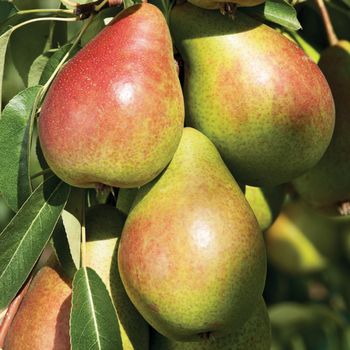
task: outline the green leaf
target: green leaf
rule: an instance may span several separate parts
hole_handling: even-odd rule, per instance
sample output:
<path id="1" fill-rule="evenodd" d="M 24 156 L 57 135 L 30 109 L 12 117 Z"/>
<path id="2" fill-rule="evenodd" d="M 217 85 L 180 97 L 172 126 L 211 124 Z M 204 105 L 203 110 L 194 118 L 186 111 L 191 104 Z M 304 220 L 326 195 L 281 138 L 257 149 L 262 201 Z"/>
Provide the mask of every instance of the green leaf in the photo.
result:
<path id="1" fill-rule="evenodd" d="M 43 85 L 48 81 L 63 58 L 68 52 L 71 48 L 73 44 L 69 44 L 62 47 L 57 51 L 52 56 L 47 63 L 42 73 L 39 83 Z M 72 57 L 80 50 L 81 46 L 75 46 L 71 53 L 66 61 L 67 61 Z"/>
<path id="2" fill-rule="evenodd" d="M 85 202 L 84 189 L 75 187 L 71 187 L 70 195 L 64 211 L 56 227 L 51 238 L 51 244 L 61 265 L 72 278 L 76 272 L 80 267 L 80 258 L 81 236 L 83 216 L 83 209 Z"/>
<path id="3" fill-rule="evenodd" d="M 0 25 L 4 22 L 9 18 L 16 14 L 18 11 L 18 10 L 11 2 L 5 1 L 0 1 Z"/>
<path id="4" fill-rule="evenodd" d="M 10 207 L 13 211 L 17 212 L 18 210 L 31 194 L 32 190 L 30 178 L 30 169 L 29 158 L 30 160 L 32 111 L 35 100 L 42 86 L 33 86 L 21 92 L 12 99 L 6 106 L 1 116 L 0 123 L 0 186 L 2 194 Z"/>
<path id="5" fill-rule="evenodd" d="M 125 9 L 129 7 L 134 5 L 134 2 L 131 0 L 123 0 L 124 8 Z"/>
<path id="6" fill-rule="evenodd" d="M 50 21 L 37 21 L 18 28 L 14 31 L 10 41 L 10 45 L 12 57 L 15 66 L 25 85 L 28 86 L 28 76 L 30 68 L 36 58 L 43 53 L 48 41 L 50 26 Z"/>
<path id="7" fill-rule="evenodd" d="M 245 12 L 250 15 L 257 16 L 272 22 L 293 30 L 297 30 L 301 28 L 301 26 L 298 20 L 296 11 L 292 5 L 283 0 L 268 0 L 264 3 L 256 6 L 250 7 L 239 7 L 239 10 Z"/>
<path id="8" fill-rule="evenodd" d="M 52 54 L 51 52 L 46 52 L 41 55 L 38 56 L 34 61 L 30 68 L 28 76 L 28 86 L 31 87 L 29 86 L 39 85 L 40 78 L 44 69 Z"/>
<path id="9" fill-rule="evenodd" d="M 94 270 L 88 267 L 82 267 L 76 274 L 73 281 L 73 291 L 71 317 L 70 319 L 71 329 L 70 333 L 71 337 L 72 350 L 123 350 L 119 326 L 118 319 L 113 303 L 105 285 L 102 280 Z"/>
<path id="10" fill-rule="evenodd" d="M 0 309 L 5 308 L 11 302 L 31 271 L 49 239 L 60 215 L 67 201 L 70 190 L 70 186 L 62 181 L 57 176 L 53 175 L 42 183 L 32 194 L 0 235 Z"/>
<path id="11" fill-rule="evenodd" d="M 3 77 L 5 61 L 6 52 L 10 36 L 12 32 L 11 28 L 5 32 L 0 37 L 0 95 L 2 96 L 2 89 Z M 1 107 L 2 102 L 2 98 L 0 100 L 0 112 L 2 109 L 2 105 Z"/>

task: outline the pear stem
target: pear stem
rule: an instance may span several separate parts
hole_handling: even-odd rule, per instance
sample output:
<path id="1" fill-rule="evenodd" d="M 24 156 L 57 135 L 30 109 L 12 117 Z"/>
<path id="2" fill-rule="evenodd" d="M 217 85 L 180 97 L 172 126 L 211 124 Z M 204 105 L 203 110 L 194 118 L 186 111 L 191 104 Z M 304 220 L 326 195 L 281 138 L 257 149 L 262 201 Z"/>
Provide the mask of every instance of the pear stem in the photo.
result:
<path id="1" fill-rule="evenodd" d="M 15 316 L 22 300 L 32 280 L 37 264 L 38 263 L 36 263 L 27 279 L 21 288 L 18 292 L 16 296 L 12 301 L 9 306 L 7 310 L 2 323 L 0 327 L 0 349 L 2 349 L 5 341 L 6 335 L 11 324 L 13 319 Z"/>
<path id="2" fill-rule="evenodd" d="M 322 17 L 325 27 L 330 46 L 334 46 L 338 43 L 338 39 L 336 35 L 330 18 L 329 13 L 325 5 L 324 0 L 315 0 L 321 13 Z"/>
<path id="3" fill-rule="evenodd" d="M 86 267 L 86 235 L 85 216 L 85 190 L 83 191 L 82 200 L 82 223 L 81 242 L 81 267 Z"/>

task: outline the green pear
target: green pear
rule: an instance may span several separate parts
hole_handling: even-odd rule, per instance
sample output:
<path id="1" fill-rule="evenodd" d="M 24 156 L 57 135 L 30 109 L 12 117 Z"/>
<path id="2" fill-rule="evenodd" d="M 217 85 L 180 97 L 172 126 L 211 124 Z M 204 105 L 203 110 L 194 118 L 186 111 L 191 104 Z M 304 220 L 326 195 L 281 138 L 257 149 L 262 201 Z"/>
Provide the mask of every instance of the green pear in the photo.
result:
<path id="1" fill-rule="evenodd" d="M 270 187 L 258 187 L 246 186 L 245 191 L 245 196 L 247 200 L 252 208 L 255 215 L 260 225 L 262 232 L 265 232 L 273 223 L 281 212 L 286 196 L 286 184 L 281 184 L 281 185 Z"/>
<path id="2" fill-rule="evenodd" d="M 53 172 L 63 180 L 73 186 L 90 188 L 108 186 L 130 188 L 142 185 L 150 181 L 159 174 L 170 161 L 180 141 L 184 123 L 184 107 L 183 96 L 174 61 L 172 41 L 166 21 L 162 13 L 156 6 L 149 4 L 137 4 L 122 11 L 93 39 L 87 44 L 64 66 L 55 79 L 43 103 L 38 121 L 38 130 L 41 148 L 46 159 Z"/>
<path id="3" fill-rule="evenodd" d="M 300 47 L 278 32 L 245 14 L 238 9 L 233 20 L 227 16 L 222 16 L 219 10 L 202 9 L 187 2 L 173 7 L 170 18 L 170 30 L 176 47 L 184 61 L 184 90 L 186 125 L 197 129 L 203 133 L 214 143 L 226 164 L 237 181 L 251 186 L 264 187 L 277 186 L 303 174 L 318 162 L 325 152 L 332 136 L 335 120 L 334 104 L 331 91 L 325 78 L 316 64 Z"/>
<path id="4" fill-rule="evenodd" d="M 350 104 L 350 41 L 341 40 L 322 51 L 318 64 L 326 77 L 331 88 L 336 106 L 336 121 L 334 133 L 332 139 L 328 148 L 321 160 L 309 171 L 291 182 L 297 192 L 310 207 L 319 212 L 324 214 L 333 216 L 346 215 L 350 213 L 350 180 L 348 175 L 350 171 L 350 155 L 349 151 L 350 143 L 350 120 L 349 116 Z"/>
<path id="5" fill-rule="evenodd" d="M 117 312 L 123 347 L 124 350 L 147 350 L 149 345 L 149 325 L 140 314 L 134 306 L 126 293 L 119 274 L 117 262 L 117 253 L 120 236 L 127 216 L 113 206 L 106 204 L 100 204 L 88 208 L 86 211 L 86 265 L 94 269 L 102 279 L 110 293 Z"/>
<path id="6" fill-rule="evenodd" d="M 228 11 L 226 11 L 227 6 L 233 7 L 229 13 L 232 11 L 233 16 L 235 12 L 238 5 L 239 6 L 250 7 L 258 5 L 263 3 L 267 0 L 236 0 L 228 2 L 223 2 L 219 0 L 189 0 L 189 2 L 196 6 L 207 9 L 220 9 L 223 14 L 224 14 Z"/>
<path id="7" fill-rule="evenodd" d="M 264 234 L 266 248 L 267 258 L 271 265 L 280 271 L 289 274 L 297 275 L 308 274 L 323 271 L 328 265 L 328 260 L 319 251 L 312 242 L 293 222 L 286 214 L 282 211 L 274 223 Z"/>
<path id="8" fill-rule="evenodd" d="M 151 326 L 164 336 L 177 341 L 197 341 L 199 337 L 209 339 L 213 333 L 216 338 L 231 333 L 233 329 L 238 329 L 249 319 L 260 301 L 266 278 L 266 255 L 263 238 L 258 222 L 243 193 L 222 160 L 213 143 L 200 132 L 192 128 L 185 128 L 180 144 L 170 164 L 157 179 L 153 181 L 152 186 L 146 185 L 147 189 L 142 199 L 135 198 L 135 205 L 128 216 L 121 237 L 118 255 L 118 262 L 121 279 L 132 302 Z"/>
<path id="9" fill-rule="evenodd" d="M 6 336 L 3 350 L 27 350 L 31 349 L 40 350 L 70 350 L 69 321 L 71 308 L 72 286 L 72 279 L 63 269 L 60 265 L 54 253 L 52 253 L 50 257 L 44 265 L 34 277 L 29 287 L 11 324 Z"/>
<path id="10" fill-rule="evenodd" d="M 223 337 L 212 339 L 206 341 L 202 339 L 198 342 L 177 342 L 163 336 L 152 328 L 151 332 L 151 337 L 150 350 L 210 350 L 214 349 L 219 350 L 238 350 L 242 349 L 251 350 L 270 350 L 271 344 L 271 328 L 267 308 L 263 298 L 262 297 L 260 302 L 247 322 L 238 330 L 233 330 L 233 332 Z"/>

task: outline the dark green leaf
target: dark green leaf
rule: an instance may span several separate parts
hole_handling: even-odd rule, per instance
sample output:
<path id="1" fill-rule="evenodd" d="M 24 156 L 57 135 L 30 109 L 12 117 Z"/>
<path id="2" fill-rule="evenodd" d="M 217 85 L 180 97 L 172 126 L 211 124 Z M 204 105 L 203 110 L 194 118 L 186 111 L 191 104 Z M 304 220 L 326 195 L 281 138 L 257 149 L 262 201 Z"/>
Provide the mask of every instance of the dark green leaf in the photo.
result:
<path id="1" fill-rule="evenodd" d="M 239 10 L 245 12 L 250 15 L 257 16 L 272 22 L 293 30 L 297 30 L 301 28 L 300 24 L 297 17 L 296 11 L 292 5 L 283 0 L 268 0 L 264 3 L 256 6 L 250 7 L 240 7 Z"/>
<path id="2" fill-rule="evenodd" d="M 0 95 L 2 96 L 2 91 L 3 75 L 4 71 L 5 59 L 7 48 L 10 36 L 12 32 L 11 28 L 10 28 L 0 36 Z M 0 112 L 1 110 L 2 98 L 0 100 Z"/>
<path id="3" fill-rule="evenodd" d="M 10 207 L 13 211 L 17 212 L 30 195 L 32 191 L 30 177 L 30 168 L 29 164 L 31 141 L 31 125 L 32 121 L 31 116 L 34 103 L 37 96 L 42 86 L 33 86 L 21 92 L 12 99 L 6 106 L 1 116 L 0 123 L 0 186 L 2 194 Z"/>
<path id="4" fill-rule="evenodd" d="M 47 44 L 49 36 L 50 25 L 50 21 L 39 21 L 33 23 L 27 24 L 15 30 L 12 35 L 10 42 L 10 46 L 13 60 L 15 66 L 25 85 L 28 86 L 28 76 L 30 68 L 35 59 L 44 52 L 45 47 Z"/>
<path id="5" fill-rule="evenodd" d="M 54 53 L 54 54 L 47 63 L 42 73 L 40 80 L 40 84 L 43 85 L 48 81 L 63 58 L 65 56 L 72 46 L 72 44 L 69 44 L 64 46 Z M 66 61 L 72 57 L 79 51 L 81 47 L 79 46 L 75 46 L 71 53 Z"/>
<path id="6" fill-rule="evenodd" d="M 0 235 L 0 309 L 5 308 L 12 300 L 28 276 L 48 241 L 67 201 L 70 190 L 70 186 L 62 181 L 57 176 L 53 175 L 42 183 L 32 194 Z"/>
<path id="7" fill-rule="evenodd" d="M 94 270 L 88 267 L 82 267 L 76 274 L 73 281 L 73 288 L 72 307 L 70 323 L 71 325 L 71 338 L 72 350 L 123 350 L 118 319 L 113 303 L 105 285 L 102 280 Z"/>
<path id="8" fill-rule="evenodd" d="M 0 1 L 0 25 L 4 22 L 9 18 L 18 12 L 18 10 L 11 2 L 5 1 Z"/>
<path id="9" fill-rule="evenodd" d="M 80 256 L 81 236 L 83 216 L 83 207 L 85 204 L 85 200 L 84 189 L 75 187 L 71 187 L 70 195 L 64 211 L 63 212 L 55 229 L 51 238 L 51 243 L 60 262 L 65 271 L 72 277 L 80 267 Z"/>

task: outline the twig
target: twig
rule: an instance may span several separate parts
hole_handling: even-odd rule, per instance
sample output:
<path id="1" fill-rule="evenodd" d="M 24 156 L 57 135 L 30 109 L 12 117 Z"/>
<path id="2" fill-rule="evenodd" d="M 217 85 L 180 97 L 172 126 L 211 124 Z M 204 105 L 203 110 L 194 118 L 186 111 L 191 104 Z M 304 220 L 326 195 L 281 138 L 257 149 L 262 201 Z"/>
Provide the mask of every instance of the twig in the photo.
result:
<path id="1" fill-rule="evenodd" d="M 337 36 L 336 35 L 327 9 L 325 5 L 324 0 L 315 0 L 320 10 L 325 27 L 330 46 L 333 46 L 337 44 L 338 40 Z"/>

